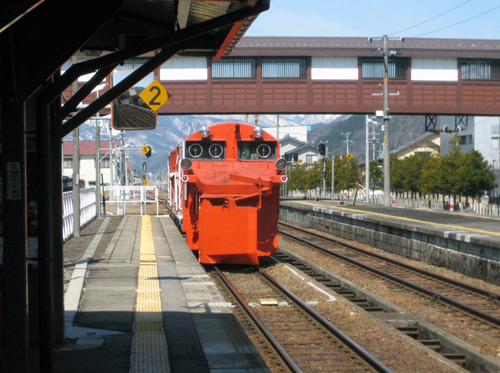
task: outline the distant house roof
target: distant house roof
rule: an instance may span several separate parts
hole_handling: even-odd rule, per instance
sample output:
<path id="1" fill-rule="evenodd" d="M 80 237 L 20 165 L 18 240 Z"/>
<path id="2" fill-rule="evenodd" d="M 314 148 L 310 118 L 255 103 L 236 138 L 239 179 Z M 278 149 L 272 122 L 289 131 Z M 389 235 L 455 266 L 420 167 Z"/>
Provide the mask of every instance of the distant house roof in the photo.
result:
<path id="1" fill-rule="evenodd" d="M 96 150 L 95 145 L 95 141 L 79 141 L 80 155 L 95 155 Z M 73 145 L 72 141 L 64 141 L 63 144 L 63 154 L 67 156 L 73 155 Z M 100 154 L 106 154 L 109 150 L 101 150 L 104 148 L 109 148 L 110 143 L 109 140 L 101 141 L 100 147 L 101 149 Z M 115 148 L 119 147 L 119 141 L 112 141 L 112 147 Z"/>
<path id="2" fill-rule="evenodd" d="M 278 140 L 281 142 L 285 142 L 283 141 L 289 140 L 298 143 L 298 144 L 307 145 L 307 143 L 303 142 L 292 136 L 288 133 L 280 139 Z"/>
<path id="3" fill-rule="evenodd" d="M 394 154 L 398 153 L 403 150 L 413 146 L 418 143 L 423 141 L 428 140 L 430 141 L 432 137 L 436 136 L 440 136 L 439 135 L 432 132 L 431 133 L 427 132 L 411 141 L 396 148 L 390 151 L 391 154 Z M 434 147 L 439 148 L 438 144 L 430 147 Z"/>
<path id="4" fill-rule="evenodd" d="M 316 147 L 312 145 L 308 144 L 304 144 L 303 146 L 293 149 L 285 153 L 285 155 L 295 153 L 299 151 L 302 151 L 308 148 L 309 148 L 319 153 L 319 149 Z"/>

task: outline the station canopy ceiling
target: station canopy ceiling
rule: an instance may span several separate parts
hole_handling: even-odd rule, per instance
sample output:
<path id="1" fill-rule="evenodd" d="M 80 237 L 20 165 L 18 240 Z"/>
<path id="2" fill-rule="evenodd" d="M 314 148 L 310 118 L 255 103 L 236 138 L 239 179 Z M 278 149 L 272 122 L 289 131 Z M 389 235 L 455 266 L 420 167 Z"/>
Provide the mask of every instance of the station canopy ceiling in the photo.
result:
<path id="1" fill-rule="evenodd" d="M 128 47 L 138 46 L 153 38 L 195 25 L 235 11 L 269 3 L 269 0 L 233 0 L 229 1 L 217 0 L 206 1 L 202 0 L 128 0 L 118 9 L 111 19 L 90 38 L 80 49 L 88 55 L 97 55 L 101 51 L 114 51 Z M 201 38 L 197 38 L 187 43 L 184 53 L 197 54 L 229 54 L 234 46 L 244 34 L 246 30 L 258 15 L 248 17 L 243 21 L 231 25 L 218 28 L 207 33 Z"/>

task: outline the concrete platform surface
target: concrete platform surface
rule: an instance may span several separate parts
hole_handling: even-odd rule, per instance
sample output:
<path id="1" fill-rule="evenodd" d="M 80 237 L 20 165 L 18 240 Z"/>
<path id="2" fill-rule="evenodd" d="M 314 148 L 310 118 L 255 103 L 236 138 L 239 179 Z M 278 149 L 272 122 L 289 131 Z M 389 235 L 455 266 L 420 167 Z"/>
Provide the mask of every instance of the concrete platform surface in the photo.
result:
<path id="1" fill-rule="evenodd" d="M 66 343 L 55 351 L 55 372 L 112 372 L 123 373 L 146 372 L 170 373 L 239 372 L 259 373 L 269 371 L 255 347 L 250 341 L 215 285 L 185 243 L 183 238 L 169 217 L 157 217 L 125 216 L 117 227 L 107 240 L 107 247 L 97 249 L 102 229 L 97 233 L 84 257 L 85 266 L 76 266 L 72 280 L 77 286 L 69 286 L 66 295 L 71 300 L 72 308 L 67 310 L 66 327 Z M 108 218 L 101 219 L 101 224 L 109 224 Z M 75 311 L 75 299 L 79 307 Z"/>
<path id="2" fill-rule="evenodd" d="M 352 213 L 369 214 L 373 217 L 384 219 L 394 219 L 401 223 L 405 223 L 412 226 L 429 226 L 446 231 L 461 231 L 476 235 L 489 236 L 491 240 L 496 241 L 500 243 L 500 218 L 496 217 L 488 217 L 465 213 L 435 210 L 420 208 L 409 208 L 398 206 L 388 207 L 358 202 L 353 207 L 352 202 L 345 202 L 345 203 L 326 201 L 300 200 L 290 201 L 284 200 L 281 202 L 292 203 L 297 203 L 314 207 L 329 208 Z"/>

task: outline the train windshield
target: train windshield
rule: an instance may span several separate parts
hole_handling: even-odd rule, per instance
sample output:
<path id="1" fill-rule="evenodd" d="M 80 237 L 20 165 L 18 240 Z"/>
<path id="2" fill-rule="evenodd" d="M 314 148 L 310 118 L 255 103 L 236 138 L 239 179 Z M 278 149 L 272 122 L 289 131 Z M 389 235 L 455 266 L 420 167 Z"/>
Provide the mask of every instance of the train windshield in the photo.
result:
<path id="1" fill-rule="evenodd" d="M 226 145 L 225 141 L 187 141 L 185 149 L 185 158 L 193 160 L 225 160 L 225 151 Z"/>
<path id="2" fill-rule="evenodd" d="M 242 141 L 238 143 L 238 158 L 242 160 L 269 160 L 276 159 L 276 142 L 272 142 L 268 141 L 264 142 L 260 141 Z"/>

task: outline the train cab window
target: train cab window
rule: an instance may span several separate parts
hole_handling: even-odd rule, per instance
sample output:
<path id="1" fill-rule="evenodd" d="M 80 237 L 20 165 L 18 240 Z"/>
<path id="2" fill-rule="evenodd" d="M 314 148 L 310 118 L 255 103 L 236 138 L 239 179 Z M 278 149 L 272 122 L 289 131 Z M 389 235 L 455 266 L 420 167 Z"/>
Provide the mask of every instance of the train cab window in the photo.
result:
<path id="1" fill-rule="evenodd" d="M 276 159 L 276 142 L 250 141 L 243 141 L 238 143 L 238 158 L 242 160 L 265 160 Z"/>
<path id="2" fill-rule="evenodd" d="M 226 143 L 223 141 L 187 141 L 185 149 L 185 158 L 193 160 L 225 160 L 225 153 Z"/>

